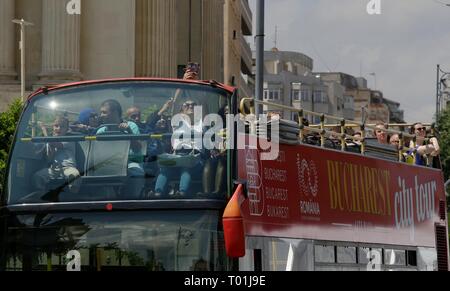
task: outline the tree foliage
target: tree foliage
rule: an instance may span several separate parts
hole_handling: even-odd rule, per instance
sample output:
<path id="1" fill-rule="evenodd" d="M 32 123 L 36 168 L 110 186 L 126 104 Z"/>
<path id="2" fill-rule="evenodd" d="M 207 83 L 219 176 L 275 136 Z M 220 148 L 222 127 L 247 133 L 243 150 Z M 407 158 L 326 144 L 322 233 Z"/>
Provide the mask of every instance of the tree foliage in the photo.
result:
<path id="1" fill-rule="evenodd" d="M 446 180 L 450 178 L 450 108 L 442 113 L 438 121 L 438 130 L 440 134 L 439 143 L 441 147 L 441 159 L 443 167 L 445 178 Z"/>
<path id="2" fill-rule="evenodd" d="M 11 104 L 6 112 L 0 113 L 0 189 L 4 188 L 2 184 L 3 183 L 6 165 L 11 144 L 16 128 L 23 106 L 21 100 L 17 99 Z"/>

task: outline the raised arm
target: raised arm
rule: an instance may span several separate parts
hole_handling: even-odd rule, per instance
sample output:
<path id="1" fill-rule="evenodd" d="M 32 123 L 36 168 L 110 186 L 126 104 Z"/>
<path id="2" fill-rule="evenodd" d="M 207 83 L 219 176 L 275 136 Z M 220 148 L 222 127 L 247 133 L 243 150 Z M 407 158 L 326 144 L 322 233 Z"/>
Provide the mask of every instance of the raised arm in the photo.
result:
<path id="1" fill-rule="evenodd" d="M 430 139 L 430 143 L 426 145 L 418 147 L 417 152 L 421 155 L 431 154 L 433 156 L 438 156 L 440 153 L 440 147 L 438 141 L 435 137 L 434 137 Z"/>

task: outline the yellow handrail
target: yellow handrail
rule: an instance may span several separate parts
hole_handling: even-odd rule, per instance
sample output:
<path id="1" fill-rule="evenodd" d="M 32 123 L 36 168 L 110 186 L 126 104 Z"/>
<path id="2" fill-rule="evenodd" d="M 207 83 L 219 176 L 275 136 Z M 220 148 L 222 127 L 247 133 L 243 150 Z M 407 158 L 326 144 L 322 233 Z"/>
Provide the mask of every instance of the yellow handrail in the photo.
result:
<path id="1" fill-rule="evenodd" d="M 400 145 L 398 149 L 398 160 L 402 162 L 404 153 L 409 150 L 413 150 L 414 165 L 416 162 L 416 139 L 417 139 L 416 135 L 397 130 L 389 129 L 393 127 L 410 127 L 415 124 L 388 124 L 388 129 L 381 128 L 377 128 L 375 124 L 365 124 L 356 122 L 353 120 L 348 120 L 338 117 L 330 115 L 284 105 L 253 99 L 255 98 L 242 98 L 240 104 L 240 109 L 242 114 L 245 115 L 246 102 L 253 102 L 253 106 L 256 104 L 269 106 L 290 111 L 298 114 L 300 129 L 299 140 L 303 141 L 305 131 L 314 132 L 320 134 L 321 147 L 325 147 L 325 136 L 331 136 L 338 137 L 341 142 L 341 150 L 345 151 L 345 140 L 348 139 L 361 142 L 361 154 L 364 155 L 366 149 L 365 138 L 367 129 L 382 131 L 389 134 L 398 134 L 400 138 Z M 303 118 L 305 114 L 320 117 L 321 121 L 319 125 L 313 125 L 305 126 L 302 124 Z M 351 136 L 345 133 L 345 128 L 356 128 L 360 127 L 362 138 Z M 412 139 L 413 143 L 413 147 L 405 146 L 405 138 Z M 335 120 L 341 122 L 337 124 L 325 124 L 325 120 Z M 431 131 L 435 132 L 435 125 L 431 124 L 421 123 L 425 126 L 431 127 Z M 336 128 L 340 126 L 340 133 L 328 130 L 326 128 Z M 250 115 L 255 113 L 254 107 L 250 106 Z M 427 164 L 430 164 L 428 156 L 427 159 Z M 424 141 L 428 142 L 429 138 Z"/>

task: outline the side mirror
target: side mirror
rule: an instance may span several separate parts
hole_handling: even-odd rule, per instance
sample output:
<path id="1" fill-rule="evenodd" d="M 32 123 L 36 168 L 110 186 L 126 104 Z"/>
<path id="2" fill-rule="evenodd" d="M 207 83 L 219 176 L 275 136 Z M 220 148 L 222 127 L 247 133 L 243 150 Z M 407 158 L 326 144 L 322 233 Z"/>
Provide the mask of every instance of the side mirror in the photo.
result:
<path id="1" fill-rule="evenodd" d="M 245 256 L 245 236 L 244 223 L 240 208 L 241 202 L 244 198 L 244 186 L 240 183 L 225 209 L 223 216 L 223 226 L 225 243 L 226 251 L 227 255 L 232 258 L 239 258 Z"/>

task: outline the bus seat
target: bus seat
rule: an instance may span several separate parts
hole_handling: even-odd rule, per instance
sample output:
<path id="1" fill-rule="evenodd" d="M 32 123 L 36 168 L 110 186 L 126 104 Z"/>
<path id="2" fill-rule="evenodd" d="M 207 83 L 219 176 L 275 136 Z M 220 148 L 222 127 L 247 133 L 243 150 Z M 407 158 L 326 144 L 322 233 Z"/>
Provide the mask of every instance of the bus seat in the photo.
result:
<path id="1" fill-rule="evenodd" d="M 82 142 L 77 142 L 75 145 L 75 155 L 77 168 L 79 171 L 81 176 L 84 176 L 85 171 L 86 167 L 86 159 L 89 149 L 89 142 L 84 141 Z"/>
<path id="2" fill-rule="evenodd" d="M 398 161 L 398 153 L 397 149 L 393 146 L 392 145 L 388 145 L 380 144 L 376 138 L 366 138 L 365 155 L 369 157 L 379 158 L 382 159 L 392 161 Z"/>
<path id="3" fill-rule="evenodd" d="M 101 141 L 91 141 L 89 144 L 88 153 L 85 160 L 84 176 L 81 177 L 81 183 L 82 187 L 86 186 L 95 187 L 121 187 L 127 182 L 128 158 L 130 147 L 130 141 L 117 141 L 113 142 Z"/>

